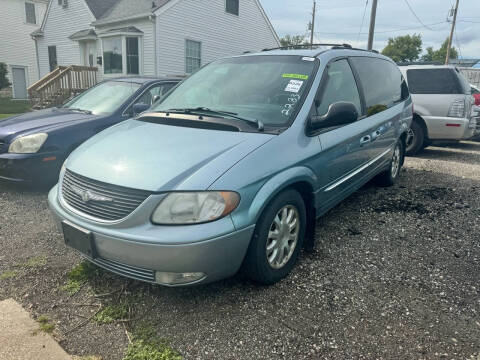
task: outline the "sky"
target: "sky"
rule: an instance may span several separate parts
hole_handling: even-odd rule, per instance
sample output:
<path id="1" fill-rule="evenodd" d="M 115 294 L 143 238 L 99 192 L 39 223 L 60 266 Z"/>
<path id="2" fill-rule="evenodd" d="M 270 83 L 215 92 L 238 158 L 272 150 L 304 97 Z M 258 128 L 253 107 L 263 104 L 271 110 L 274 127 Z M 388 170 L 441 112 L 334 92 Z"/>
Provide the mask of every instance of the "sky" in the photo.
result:
<path id="1" fill-rule="evenodd" d="M 386 46 L 388 38 L 408 34 L 421 34 L 423 42 L 423 49 L 432 45 L 436 50 L 450 34 L 451 24 L 447 22 L 447 14 L 454 4 L 456 0 L 378 0 L 374 45 L 374 49 L 381 50 Z M 366 48 L 372 0 L 361 0 L 317 0 L 317 10 L 315 26 L 315 42 L 349 43 L 355 47 Z M 277 33 L 281 37 L 287 34 L 294 35 L 307 35 L 307 25 L 311 19 L 313 0 L 260 0 Z M 459 49 L 461 58 L 480 58 L 480 0 L 460 0 L 457 18 L 456 34 L 453 45 Z M 408 6 L 410 5 L 418 20 Z M 364 13 L 363 25 L 362 20 Z"/>

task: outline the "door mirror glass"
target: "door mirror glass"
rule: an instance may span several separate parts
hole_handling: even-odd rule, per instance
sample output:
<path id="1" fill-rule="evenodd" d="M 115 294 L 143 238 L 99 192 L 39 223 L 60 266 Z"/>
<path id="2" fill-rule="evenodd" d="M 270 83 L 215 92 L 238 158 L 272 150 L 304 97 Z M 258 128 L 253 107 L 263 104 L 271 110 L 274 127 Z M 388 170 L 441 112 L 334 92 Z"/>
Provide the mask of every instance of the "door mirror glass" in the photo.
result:
<path id="1" fill-rule="evenodd" d="M 132 108 L 133 112 L 133 116 L 135 116 L 149 109 L 150 107 L 150 105 L 149 104 L 141 103 L 135 103 Z"/>
<path id="2" fill-rule="evenodd" d="M 162 98 L 162 96 L 160 95 L 154 95 L 152 98 L 152 105 L 156 103 L 156 102 Z"/>
<path id="3" fill-rule="evenodd" d="M 310 117 L 309 127 L 311 131 L 318 130 L 318 129 L 331 127 L 340 126 L 348 124 L 355 122 L 358 118 L 358 112 L 356 107 L 354 103 L 348 102 L 341 101 L 330 104 L 327 111 L 324 115 L 319 116 L 315 115 Z"/>

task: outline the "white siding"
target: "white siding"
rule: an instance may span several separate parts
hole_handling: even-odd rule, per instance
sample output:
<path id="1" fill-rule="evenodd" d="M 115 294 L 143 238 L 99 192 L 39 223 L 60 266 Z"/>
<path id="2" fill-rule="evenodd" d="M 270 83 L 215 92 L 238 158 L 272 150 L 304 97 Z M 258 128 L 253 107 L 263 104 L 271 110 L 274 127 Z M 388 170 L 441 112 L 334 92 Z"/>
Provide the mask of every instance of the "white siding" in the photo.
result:
<path id="1" fill-rule="evenodd" d="M 69 65 L 81 65 L 82 63 L 79 42 L 70 40 L 69 36 L 78 31 L 91 28 L 90 24 L 95 19 L 84 0 L 68 0 L 68 7 L 64 8 L 58 4 L 58 0 L 53 0 L 50 6 L 50 10 L 47 17 L 44 29 L 44 35 L 38 41 L 38 45 L 40 68 L 41 77 L 45 75 L 49 72 L 48 46 L 56 46 L 57 57 L 58 65 L 68 66 Z"/>
<path id="2" fill-rule="evenodd" d="M 133 26 L 143 32 L 139 45 L 139 51 L 141 55 L 141 72 L 143 68 L 142 75 L 155 75 L 155 48 L 154 33 L 155 21 L 147 18 L 136 20 L 131 20 L 127 22 L 119 22 L 104 26 L 97 26 L 96 29 L 97 34 L 110 30 Z M 101 49 L 99 49 L 97 54 L 101 55 Z"/>
<path id="3" fill-rule="evenodd" d="M 34 1 L 37 24 L 27 24 L 25 17 L 25 0 L 1 0 L 1 5 L 2 21 L 0 21 L 0 61 L 7 64 L 9 68 L 9 78 L 11 81 L 11 65 L 21 66 L 27 68 L 27 86 L 39 79 L 38 78 L 35 45 L 34 41 L 31 39 L 30 34 L 40 27 L 46 8 L 46 3 Z"/>
<path id="4" fill-rule="evenodd" d="M 265 48 L 278 46 L 276 38 L 255 0 L 240 0 L 240 6 L 239 17 L 225 12 L 225 0 L 181 0 L 173 6 L 166 5 L 166 10 L 159 9 L 157 19 L 157 59 L 158 75 L 176 75 L 185 73 L 185 40 L 188 39 L 202 42 L 202 65 L 218 58 L 233 55 L 241 54 L 246 51 L 257 51 Z"/>

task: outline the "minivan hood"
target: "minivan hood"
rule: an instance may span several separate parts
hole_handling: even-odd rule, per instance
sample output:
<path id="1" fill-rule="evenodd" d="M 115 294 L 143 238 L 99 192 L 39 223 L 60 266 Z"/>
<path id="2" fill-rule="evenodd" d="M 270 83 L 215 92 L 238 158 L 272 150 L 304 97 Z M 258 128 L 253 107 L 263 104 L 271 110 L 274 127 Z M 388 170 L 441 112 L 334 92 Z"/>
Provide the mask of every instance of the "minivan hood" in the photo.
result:
<path id="1" fill-rule="evenodd" d="M 11 135 L 15 135 L 23 133 L 42 132 L 47 132 L 52 128 L 65 125 L 69 123 L 76 122 L 80 120 L 89 120 L 99 117 L 94 115 L 77 112 L 75 112 L 65 109 L 50 108 L 38 111 L 35 111 L 7 118 L 0 121 L 0 138 L 5 138 Z"/>
<path id="2" fill-rule="evenodd" d="M 276 136 L 270 134 L 223 131 L 166 125 L 134 120 L 127 120 L 100 133 L 87 141 L 71 154 L 66 165 L 67 169 L 89 178 L 103 182 L 131 188 L 153 191 L 186 190 L 205 190 L 217 179 L 231 167 L 251 152 Z"/>

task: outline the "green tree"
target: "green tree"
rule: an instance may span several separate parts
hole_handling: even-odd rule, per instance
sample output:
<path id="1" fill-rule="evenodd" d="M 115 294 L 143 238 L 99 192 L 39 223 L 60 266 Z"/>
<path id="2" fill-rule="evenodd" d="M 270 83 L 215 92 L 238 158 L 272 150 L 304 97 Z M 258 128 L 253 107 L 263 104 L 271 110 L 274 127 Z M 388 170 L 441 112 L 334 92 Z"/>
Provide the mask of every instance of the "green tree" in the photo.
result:
<path id="1" fill-rule="evenodd" d="M 6 76 L 8 72 L 7 67 L 5 63 L 0 63 L 0 90 L 7 87 L 11 85 Z"/>
<path id="2" fill-rule="evenodd" d="M 410 35 L 400 36 L 393 38 L 389 38 L 387 46 L 383 49 L 382 54 L 389 57 L 396 62 L 409 62 L 417 60 L 422 50 L 422 43 L 421 34 L 415 34 L 411 36 Z"/>
<path id="3" fill-rule="evenodd" d="M 294 36 L 289 35 L 285 35 L 284 37 L 280 39 L 281 46 L 283 47 L 300 45 L 305 44 L 307 44 L 305 37 L 306 36 L 300 35 L 292 35 Z"/>
<path id="4" fill-rule="evenodd" d="M 434 50 L 433 47 L 427 47 L 426 50 L 426 54 L 423 55 L 422 58 L 423 61 L 431 61 L 444 62 L 446 58 L 448 43 L 448 37 L 443 43 L 441 47 L 437 50 Z M 451 47 L 450 55 L 450 59 L 457 59 L 458 57 L 458 52 L 455 47 Z"/>

